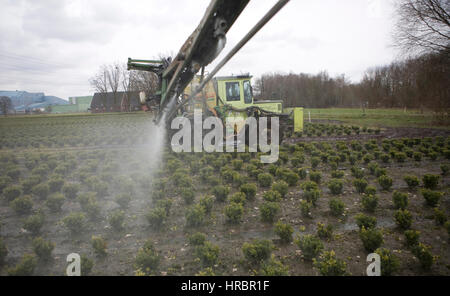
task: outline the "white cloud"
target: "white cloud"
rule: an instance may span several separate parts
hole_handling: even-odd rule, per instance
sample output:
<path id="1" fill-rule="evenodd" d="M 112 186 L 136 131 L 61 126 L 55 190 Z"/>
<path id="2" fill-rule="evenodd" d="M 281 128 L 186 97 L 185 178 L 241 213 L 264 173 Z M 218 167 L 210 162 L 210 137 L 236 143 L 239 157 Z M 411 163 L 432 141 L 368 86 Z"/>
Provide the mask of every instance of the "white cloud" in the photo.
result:
<path id="1" fill-rule="evenodd" d="M 173 0 L 132 0 L 126 1 L 108 0 L 51 0 L 43 1 L 21 0 L 0 0 L 0 37 L 0 89 L 14 90 L 43 91 L 47 94 L 63 97 L 92 93 L 88 80 L 96 71 L 101 64 L 126 61 L 128 57 L 139 58 L 154 58 L 163 53 L 176 53 L 186 39 L 198 24 L 210 0 L 177 1 Z M 266 72 L 295 72 L 316 73 L 325 69 L 332 75 L 344 73 L 354 81 L 360 79 L 365 69 L 372 66 L 390 62 L 394 57 L 394 51 L 389 47 L 392 22 L 392 6 L 389 0 L 319 0 L 315 1 L 293 0 L 251 40 L 218 74 L 225 75 L 248 72 L 258 76 Z M 229 32 L 227 46 L 216 62 L 209 66 L 210 70 L 274 4 L 276 0 L 251 1 Z"/>

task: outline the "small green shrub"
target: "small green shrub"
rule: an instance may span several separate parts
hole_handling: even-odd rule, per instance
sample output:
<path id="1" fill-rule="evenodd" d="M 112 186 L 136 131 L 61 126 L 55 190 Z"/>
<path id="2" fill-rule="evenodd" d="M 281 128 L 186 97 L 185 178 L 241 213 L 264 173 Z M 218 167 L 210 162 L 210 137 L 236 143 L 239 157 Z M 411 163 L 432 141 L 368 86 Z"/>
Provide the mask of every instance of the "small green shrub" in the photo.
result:
<path id="1" fill-rule="evenodd" d="M 306 178 L 307 174 L 307 170 L 304 168 L 301 168 L 297 169 L 297 175 L 298 175 L 300 179 L 304 180 Z"/>
<path id="2" fill-rule="evenodd" d="M 146 214 L 146 218 L 150 226 L 156 229 L 160 229 L 164 222 L 165 222 L 167 215 L 165 208 L 161 207 L 157 207 L 152 209 Z"/>
<path id="3" fill-rule="evenodd" d="M 277 170 L 277 166 L 273 164 L 272 164 L 268 166 L 268 172 L 273 176 L 275 176 Z"/>
<path id="4" fill-rule="evenodd" d="M 401 163 L 405 162 L 405 161 L 407 157 L 407 155 L 405 153 L 401 152 L 396 152 L 394 156 L 397 162 Z"/>
<path id="5" fill-rule="evenodd" d="M 212 208 L 214 203 L 214 200 L 212 196 L 206 195 L 199 200 L 199 204 L 205 209 L 205 213 L 207 214 L 211 213 Z"/>
<path id="6" fill-rule="evenodd" d="M 414 160 L 417 161 L 421 161 L 422 159 L 422 153 L 420 152 L 414 152 L 413 155 Z"/>
<path id="7" fill-rule="evenodd" d="M 183 188 L 181 191 L 181 195 L 183 199 L 186 204 L 192 204 L 195 198 L 195 194 L 193 189 L 191 188 Z"/>
<path id="8" fill-rule="evenodd" d="M 371 162 L 368 166 L 368 167 L 370 174 L 375 175 L 376 170 L 379 168 L 379 167 L 378 163 L 374 162 Z"/>
<path id="9" fill-rule="evenodd" d="M 48 181 L 48 185 L 51 193 L 56 192 L 62 191 L 61 190 L 62 186 L 63 188 L 64 183 L 64 179 L 61 177 L 53 177 Z"/>
<path id="10" fill-rule="evenodd" d="M 374 252 L 377 249 L 382 245 L 384 241 L 382 232 L 379 230 L 375 228 L 370 228 L 366 229 L 365 227 L 362 227 L 359 234 L 361 240 L 366 251 L 370 252 Z"/>
<path id="11" fill-rule="evenodd" d="M 271 186 L 273 182 L 273 178 L 271 174 L 265 173 L 263 173 L 258 175 L 258 183 L 259 183 L 261 187 L 265 187 L 267 188 Z"/>
<path id="12" fill-rule="evenodd" d="M 320 172 L 312 171 L 311 171 L 309 176 L 310 180 L 318 184 L 320 184 L 322 176 Z"/>
<path id="13" fill-rule="evenodd" d="M 407 210 L 406 209 L 404 210 L 400 209 L 395 212 L 394 217 L 396 224 L 401 228 L 405 230 L 410 228 L 412 223 L 412 217 L 411 213 Z"/>
<path id="14" fill-rule="evenodd" d="M 310 181 L 306 181 L 308 182 L 305 182 L 301 184 L 301 188 L 305 191 L 310 191 L 316 189 L 318 189 L 318 186 L 316 182 Z"/>
<path id="15" fill-rule="evenodd" d="M 363 179 L 355 179 L 353 182 L 353 184 L 357 192 L 361 194 L 365 192 L 366 188 L 368 185 L 368 184 L 367 180 Z"/>
<path id="16" fill-rule="evenodd" d="M 274 221 L 275 217 L 280 211 L 281 210 L 280 205 L 276 202 L 268 202 L 266 201 L 261 205 L 260 210 L 261 218 L 263 222 L 266 222 L 271 223 Z"/>
<path id="17" fill-rule="evenodd" d="M 226 186 L 220 185 L 213 187 L 212 192 L 216 199 L 216 201 L 222 202 L 226 200 L 230 191 L 230 188 Z"/>
<path id="18" fill-rule="evenodd" d="M 305 217 L 311 217 L 311 211 L 313 207 L 313 205 L 312 203 L 305 200 L 303 200 L 300 202 L 300 206 L 301 214 Z"/>
<path id="19" fill-rule="evenodd" d="M 408 195 L 405 193 L 400 192 L 398 191 L 394 191 L 392 196 L 393 200 L 394 207 L 397 209 L 406 209 L 406 208 L 408 204 Z"/>
<path id="20" fill-rule="evenodd" d="M 240 192 L 236 192 L 229 197 L 229 201 L 232 202 L 238 203 L 245 204 L 246 200 L 246 195 L 244 193 Z"/>
<path id="21" fill-rule="evenodd" d="M 295 242 L 298 246 L 302 252 L 303 257 L 307 260 L 312 260 L 312 259 L 320 254 L 324 247 L 322 242 L 317 236 L 311 235 L 306 235 L 299 237 Z"/>
<path id="22" fill-rule="evenodd" d="M 419 243 L 419 240 L 420 232 L 416 230 L 406 230 L 404 231 L 405 239 L 405 243 L 408 248 L 412 248 L 413 247 Z"/>
<path id="23" fill-rule="evenodd" d="M 206 215 L 205 209 L 201 205 L 197 204 L 188 208 L 186 212 L 186 225 L 189 227 L 196 227 L 200 226 L 204 223 Z"/>
<path id="24" fill-rule="evenodd" d="M 354 166 L 352 167 L 351 168 L 351 172 L 352 176 L 358 179 L 360 179 L 364 177 L 364 171 L 360 168 Z"/>
<path id="25" fill-rule="evenodd" d="M 55 246 L 55 244 L 49 241 L 45 241 L 42 237 L 39 237 L 34 239 L 32 243 L 33 249 L 36 255 L 42 260 L 47 261 L 51 258 L 51 254 Z"/>
<path id="26" fill-rule="evenodd" d="M 326 251 L 320 254 L 318 258 L 313 260 L 315 266 L 319 271 L 322 276 L 343 276 L 347 274 L 346 269 L 346 263 L 344 260 L 337 258 L 335 253 L 332 249 L 332 251 Z"/>
<path id="27" fill-rule="evenodd" d="M 23 193 L 25 194 L 29 194 L 32 193 L 32 188 L 37 185 L 41 182 L 41 177 L 32 175 L 28 179 L 24 180 L 21 184 Z"/>
<path id="28" fill-rule="evenodd" d="M 381 186 L 383 190 L 388 191 L 389 191 L 392 186 L 393 182 L 392 178 L 388 177 L 390 176 L 383 175 L 379 177 L 378 180 L 379 185 Z"/>
<path id="29" fill-rule="evenodd" d="M 43 213 L 42 212 L 38 212 L 37 214 L 29 216 L 24 220 L 24 223 L 23 228 L 28 231 L 35 235 L 39 233 L 45 221 L 45 217 Z"/>
<path id="30" fill-rule="evenodd" d="M 99 256 L 104 256 L 108 253 L 106 251 L 107 247 L 107 244 L 105 240 L 100 236 L 92 236 L 91 241 L 91 243 L 95 253 Z"/>
<path id="31" fill-rule="evenodd" d="M 79 185 L 74 183 L 67 183 L 62 187 L 62 191 L 67 199 L 75 199 L 79 191 Z"/>
<path id="32" fill-rule="evenodd" d="M 50 211 L 55 213 L 61 211 L 61 208 L 64 203 L 65 199 L 64 195 L 60 193 L 52 193 L 47 199 L 45 203 L 46 205 L 50 210 Z"/>
<path id="33" fill-rule="evenodd" d="M 16 213 L 21 215 L 30 213 L 33 207 L 33 202 L 31 196 L 27 195 L 24 196 L 20 197 L 19 197 L 10 202 L 10 205 Z"/>
<path id="34" fill-rule="evenodd" d="M 123 209 L 129 208 L 128 207 L 130 202 L 132 198 L 130 193 L 122 193 L 118 195 L 117 195 L 115 199 L 116 203 Z"/>
<path id="35" fill-rule="evenodd" d="M 448 221 L 444 224 L 444 228 L 446 229 L 449 236 L 450 238 L 450 221 Z"/>
<path id="36" fill-rule="evenodd" d="M 47 198 L 50 192 L 50 190 L 48 184 L 44 183 L 43 183 L 33 186 L 31 192 L 35 195 L 40 199 L 43 200 Z"/>
<path id="37" fill-rule="evenodd" d="M 424 187 L 427 189 L 433 190 L 436 189 L 439 182 L 440 176 L 438 175 L 429 174 L 425 174 L 422 179 Z"/>
<path id="38" fill-rule="evenodd" d="M 273 191 L 277 191 L 283 199 L 285 197 L 288 192 L 289 186 L 285 181 L 281 180 L 280 181 L 273 183 L 272 188 Z"/>
<path id="39" fill-rule="evenodd" d="M 332 215 L 337 216 L 342 216 L 344 213 L 345 209 L 345 205 L 343 201 L 341 199 L 337 198 L 333 198 L 329 200 L 329 207 Z"/>
<path id="40" fill-rule="evenodd" d="M 417 257 L 420 263 L 422 268 L 425 270 L 430 270 L 433 263 L 434 263 L 435 259 L 431 252 L 431 247 L 427 245 L 423 244 L 419 242 L 418 244 L 414 246 L 412 250 L 413 254 Z"/>
<path id="41" fill-rule="evenodd" d="M 293 186 L 297 184 L 299 179 L 299 176 L 295 173 L 291 171 L 287 171 L 282 174 L 282 180 L 284 180 L 289 186 Z"/>
<path id="42" fill-rule="evenodd" d="M 32 276 L 37 265 L 37 260 L 35 256 L 31 254 L 25 254 L 20 261 L 15 267 L 8 269 L 8 275 L 13 276 Z"/>
<path id="43" fill-rule="evenodd" d="M 224 212 L 228 222 L 231 223 L 235 224 L 240 223 L 241 220 L 243 215 L 244 211 L 243 205 L 240 203 L 232 202 L 224 208 Z"/>
<path id="44" fill-rule="evenodd" d="M 17 185 L 10 185 L 3 189 L 3 193 L 4 199 L 8 202 L 12 201 L 20 196 L 22 193 L 21 187 Z"/>
<path id="45" fill-rule="evenodd" d="M 367 229 L 371 228 L 375 228 L 377 224 L 377 221 L 375 217 L 369 216 L 361 213 L 355 216 L 355 221 L 360 230 L 361 229 L 364 228 L 363 227 Z"/>
<path id="46" fill-rule="evenodd" d="M 62 221 L 64 225 L 72 234 L 76 234 L 81 233 L 84 229 L 86 223 L 85 216 L 83 213 L 71 213 L 62 220 Z"/>
<path id="47" fill-rule="evenodd" d="M 366 194 L 362 196 L 361 201 L 363 209 L 369 212 L 374 212 L 378 204 L 378 197 L 375 195 L 368 195 Z"/>
<path id="48" fill-rule="evenodd" d="M 375 175 L 378 179 L 380 176 L 387 175 L 387 170 L 384 168 L 377 168 L 375 171 Z"/>
<path id="49" fill-rule="evenodd" d="M 444 164 L 443 163 L 440 167 L 442 172 L 441 174 L 444 176 L 445 176 L 449 175 L 450 169 L 450 165 Z"/>
<path id="50" fill-rule="evenodd" d="M 270 257 L 273 247 L 272 243 L 268 240 L 262 240 L 254 239 L 251 243 L 247 243 L 247 242 L 243 244 L 242 249 L 244 256 L 247 261 L 252 264 L 259 264 L 266 260 Z"/>
<path id="51" fill-rule="evenodd" d="M 280 201 L 282 199 L 281 194 L 277 191 L 273 190 L 269 190 L 263 194 L 263 198 L 265 201 L 276 202 Z"/>
<path id="52" fill-rule="evenodd" d="M 288 243 L 292 241 L 293 228 L 291 225 L 278 221 L 275 225 L 275 229 L 274 230 L 275 232 L 279 237 L 282 243 Z"/>
<path id="53" fill-rule="evenodd" d="M 119 231 L 123 229 L 124 228 L 125 214 L 122 210 L 113 210 L 108 216 L 108 221 L 110 225 L 114 230 Z"/>
<path id="54" fill-rule="evenodd" d="M 404 178 L 404 180 L 407 184 L 409 189 L 413 190 L 417 187 L 419 186 L 419 179 L 415 176 L 409 175 L 405 175 Z"/>
<path id="55" fill-rule="evenodd" d="M 311 157 L 311 166 L 313 169 L 317 168 L 317 167 L 320 163 L 320 158 L 316 157 Z"/>
<path id="56" fill-rule="evenodd" d="M 333 230 L 333 226 L 330 224 L 326 225 L 323 223 L 319 222 L 317 225 L 317 236 L 322 239 L 330 239 L 332 238 Z"/>
<path id="57" fill-rule="evenodd" d="M 381 155 L 381 159 L 383 163 L 389 163 L 390 161 L 390 155 L 386 153 L 384 153 Z"/>
<path id="58" fill-rule="evenodd" d="M 82 254 L 80 258 L 81 259 L 80 266 L 81 276 L 86 276 L 90 274 L 94 265 L 94 262 L 83 254 Z"/>
<path id="59" fill-rule="evenodd" d="M 6 175 L 12 179 L 17 181 L 17 179 L 18 181 L 21 174 L 21 170 L 18 168 L 12 168 L 6 171 Z"/>
<path id="60" fill-rule="evenodd" d="M 158 252 L 153 245 L 152 241 L 148 240 L 149 241 L 146 241 L 143 247 L 138 252 L 135 259 L 135 267 L 139 269 L 146 274 L 150 274 L 155 271 L 156 271 L 160 263 L 161 259 L 158 253 Z"/>
<path id="61" fill-rule="evenodd" d="M 0 176 L 0 191 L 2 191 L 9 185 L 14 181 L 9 177 L 7 176 Z"/>
<path id="62" fill-rule="evenodd" d="M 375 250 L 375 253 L 379 255 L 381 260 L 380 264 L 381 270 L 381 275 L 384 276 L 389 276 L 393 274 L 398 270 L 400 263 L 399 259 L 398 258 L 394 253 L 389 250 L 385 248 L 379 248 Z"/>
<path id="63" fill-rule="evenodd" d="M 259 274 L 261 276 L 288 276 L 289 272 L 288 267 L 283 265 L 280 261 L 276 260 L 273 255 L 272 255 L 271 259 L 267 262 L 263 262 L 260 269 Z"/>
<path id="64" fill-rule="evenodd" d="M 315 206 L 317 203 L 317 202 L 320 197 L 321 192 L 317 189 L 310 189 L 312 190 L 307 190 L 303 192 L 303 196 L 307 201 L 311 203 Z"/>
<path id="65" fill-rule="evenodd" d="M 447 216 L 443 210 L 437 207 L 435 208 L 434 209 L 434 218 L 436 225 L 444 225 L 447 220 Z"/>
<path id="66" fill-rule="evenodd" d="M 217 262 L 220 251 L 219 246 L 215 245 L 208 241 L 207 240 L 204 244 L 196 246 L 195 251 L 196 256 L 199 258 L 203 266 L 211 266 L 215 264 Z"/>
<path id="67" fill-rule="evenodd" d="M 206 241 L 206 235 L 202 233 L 198 232 L 197 232 L 193 234 L 189 237 L 189 243 L 194 246 L 196 246 L 203 245 Z"/>
<path id="68" fill-rule="evenodd" d="M 422 195 L 424 198 L 427 205 L 431 207 L 435 207 L 439 202 L 444 193 L 440 192 L 439 192 L 428 189 L 422 189 L 421 191 Z"/>
<path id="69" fill-rule="evenodd" d="M 291 163 L 293 167 L 297 167 L 301 165 L 304 161 L 304 159 L 298 157 L 294 157 L 292 158 L 291 159 Z"/>
<path id="70" fill-rule="evenodd" d="M 342 193 L 343 188 L 343 184 L 342 180 L 336 179 L 331 179 L 328 184 L 328 187 L 330 191 L 333 195 L 338 195 Z"/>
<path id="71" fill-rule="evenodd" d="M 344 177 L 344 172 L 342 171 L 333 170 L 331 173 L 331 177 L 335 179 L 340 179 Z"/>
<path id="72" fill-rule="evenodd" d="M 375 186 L 370 185 L 369 184 L 366 188 L 364 193 L 368 195 L 375 195 L 377 191 Z"/>
<path id="73" fill-rule="evenodd" d="M 0 236 L 0 267 L 4 264 L 6 256 L 7 256 L 8 252 L 8 250 L 2 238 Z"/>
<path id="74" fill-rule="evenodd" d="M 257 188 L 256 184 L 252 183 L 249 183 L 241 185 L 240 190 L 241 192 L 245 194 L 247 200 L 251 201 L 255 199 Z"/>
<path id="75" fill-rule="evenodd" d="M 240 159 L 235 159 L 231 161 L 232 166 L 234 170 L 239 171 L 240 171 L 243 165 L 243 161 Z"/>

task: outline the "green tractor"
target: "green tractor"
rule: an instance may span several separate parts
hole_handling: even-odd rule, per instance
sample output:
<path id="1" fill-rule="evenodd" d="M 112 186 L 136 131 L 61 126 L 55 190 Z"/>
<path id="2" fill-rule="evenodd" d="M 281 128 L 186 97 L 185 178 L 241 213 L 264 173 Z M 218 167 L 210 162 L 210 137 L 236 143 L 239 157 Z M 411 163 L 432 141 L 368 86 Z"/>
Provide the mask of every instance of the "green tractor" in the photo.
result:
<path id="1" fill-rule="evenodd" d="M 179 116 L 183 116 L 193 120 L 194 109 L 201 109 L 203 116 L 216 116 L 221 120 L 225 129 L 233 129 L 235 133 L 239 133 L 242 129 L 247 127 L 245 120 L 249 117 L 279 117 L 280 134 L 280 142 L 286 132 L 297 132 L 303 130 L 303 108 L 295 108 L 287 112 L 283 109 L 282 101 L 269 100 L 259 101 L 254 100 L 250 75 L 219 77 L 214 76 L 227 61 L 290 0 L 280 0 L 207 76 L 204 75 L 205 67 L 215 59 L 225 46 L 227 32 L 250 0 L 243 0 L 228 1 L 224 0 L 212 0 L 205 14 L 197 28 L 186 41 L 174 59 L 169 58 L 161 60 L 144 60 L 128 59 L 128 70 L 134 70 L 149 71 L 155 73 L 159 80 L 159 90 L 150 98 L 141 97 L 141 103 L 146 104 L 150 102 L 157 106 L 155 121 L 158 125 L 163 125 L 169 130 L 171 120 Z M 233 124 L 227 126 L 227 122 L 233 122 Z M 201 69 L 201 75 L 197 74 Z"/>

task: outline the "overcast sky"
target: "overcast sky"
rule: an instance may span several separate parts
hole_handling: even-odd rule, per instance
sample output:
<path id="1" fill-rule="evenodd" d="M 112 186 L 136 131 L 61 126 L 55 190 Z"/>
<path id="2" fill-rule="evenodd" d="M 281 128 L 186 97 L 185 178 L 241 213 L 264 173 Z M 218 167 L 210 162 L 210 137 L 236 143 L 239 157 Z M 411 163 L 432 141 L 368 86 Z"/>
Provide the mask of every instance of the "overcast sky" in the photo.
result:
<path id="1" fill-rule="evenodd" d="M 211 0 L 0 0 L 0 90 L 24 90 L 32 92 L 43 92 L 66 99 L 70 96 L 88 95 L 94 93 L 88 82 L 102 64 L 118 62 L 126 63 L 128 57 L 147 59 L 154 58 L 161 54 L 176 54 L 183 43 L 196 27 Z M 392 0 L 292 0 L 217 74 L 226 75 L 250 72 L 254 77 L 269 72 L 317 73 L 324 70 L 333 76 L 343 74 L 354 82 L 359 81 L 367 68 L 388 63 L 395 59 L 396 53 L 391 47 L 391 32 L 394 19 Z M 228 33 L 226 47 L 216 62 L 227 53 L 274 4 L 277 0 L 252 0 Z M 206 69 L 212 69 L 213 63 Z"/>

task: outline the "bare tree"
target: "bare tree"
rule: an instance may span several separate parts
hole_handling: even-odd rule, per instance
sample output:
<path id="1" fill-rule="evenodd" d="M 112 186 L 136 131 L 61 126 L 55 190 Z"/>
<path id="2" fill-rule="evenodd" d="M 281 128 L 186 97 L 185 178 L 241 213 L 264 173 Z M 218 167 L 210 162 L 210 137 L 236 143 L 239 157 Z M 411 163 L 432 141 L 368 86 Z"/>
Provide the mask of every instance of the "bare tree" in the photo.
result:
<path id="1" fill-rule="evenodd" d="M 101 95 L 102 101 L 103 106 L 106 106 L 107 95 L 108 89 L 108 68 L 106 65 L 102 65 L 99 70 L 95 76 L 89 79 L 89 81 L 94 90 Z"/>
<path id="2" fill-rule="evenodd" d="M 6 96 L 1 96 L 0 99 L 0 109 L 1 113 L 5 116 L 7 116 L 8 113 L 12 106 L 12 103 L 10 98 Z"/>
<path id="3" fill-rule="evenodd" d="M 124 92 L 124 95 L 122 96 L 121 107 L 121 111 L 125 111 L 128 112 L 130 111 L 131 103 L 130 105 L 131 93 L 132 93 L 134 89 L 135 79 L 135 73 L 136 72 L 127 70 L 127 68 L 126 64 L 122 64 L 121 66 L 120 64 L 121 81 L 121 85 Z"/>
<path id="4" fill-rule="evenodd" d="M 154 95 L 158 88 L 159 83 L 158 82 L 158 77 L 155 73 L 143 71 L 135 71 L 137 72 L 132 71 L 131 89 L 134 91 L 144 91 L 146 95 L 147 98 L 151 98 Z"/>
<path id="5" fill-rule="evenodd" d="M 450 48 L 450 0 L 401 0 L 397 5 L 397 12 L 398 18 L 394 33 L 394 44 L 401 49 L 404 54 L 409 55 L 413 55 L 434 52 L 449 52 Z"/>
<path id="6" fill-rule="evenodd" d="M 120 65 L 118 63 L 108 66 L 107 74 L 107 78 L 109 89 L 111 90 L 113 97 L 113 106 L 117 106 L 117 99 L 118 101 L 117 93 L 119 89 L 121 82 L 121 69 Z M 118 110 L 113 110 L 116 111 Z"/>

